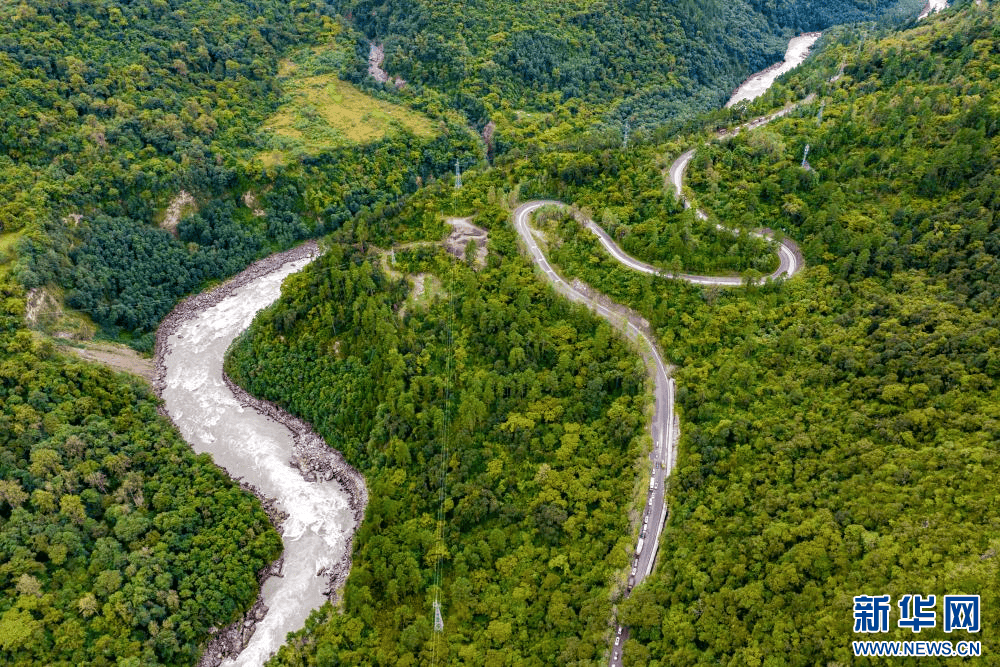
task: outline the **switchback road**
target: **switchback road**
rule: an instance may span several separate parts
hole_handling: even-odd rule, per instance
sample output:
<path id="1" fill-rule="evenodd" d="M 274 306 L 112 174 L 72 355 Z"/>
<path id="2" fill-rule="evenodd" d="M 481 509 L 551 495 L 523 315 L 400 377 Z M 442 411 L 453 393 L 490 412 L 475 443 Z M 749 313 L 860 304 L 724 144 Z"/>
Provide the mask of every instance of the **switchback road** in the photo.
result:
<path id="1" fill-rule="evenodd" d="M 639 538 L 630 566 L 628 591 L 640 583 L 651 573 L 658 548 L 660 536 L 668 514 L 665 502 L 665 483 L 676 463 L 676 449 L 680 426 L 674 412 L 674 381 L 648 324 L 638 313 L 615 302 L 578 281 L 567 282 L 551 265 L 539 245 L 531 224 L 531 216 L 545 206 L 566 206 L 558 201 L 535 200 L 522 204 L 513 213 L 514 226 L 533 262 L 557 292 L 574 302 L 587 306 L 635 343 L 641 352 L 649 373 L 653 380 L 654 398 L 654 411 L 650 429 L 653 445 L 649 456 L 652 470 Z M 625 253 L 601 227 L 589 219 L 580 219 L 581 224 L 595 234 L 604 248 L 620 263 L 640 272 L 665 278 L 681 280 L 700 285 L 735 286 L 743 284 L 743 279 L 735 276 L 705 276 L 664 271 Z M 764 279 L 771 280 L 791 277 L 803 267 L 799 250 L 792 242 L 783 240 L 778 244 L 779 268 Z M 683 173 L 696 151 L 692 149 L 679 156 L 669 168 L 669 177 L 678 197 L 682 197 Z M 628 637 L 628 629 L 618 626 L 612 646 L 611 667 L 618 667 L 621 663 L 622 646 Z M 770 230 L 759 230 L 755 235 L 771 238 Z"/>
<path id="2" fill-rule="evenodd" d="M 531 215 L 545 205 L 562 206 L 558 201 L 534 201 L 523 204 L 514 211 L 513 218 L 515 227 L 536 266 L 543 272 L 556 291 L 574 302 L 584 304 L 609 322 L 629 339 L 637 343 L 653 381 L 654 395 L 654 412 L 651 425 L 653 445 L 650 455 L 652 472 L 647 502 L 642 514 L 647 528 L 631 560 L 629 580 L 632 585 L 638 585 L 651 571 L 660 530 L 666 519 L 666 507 L 664 501 L 664 483 L 676 461 L 675 419 L 673 410 L 674 384 L 655 339 L 645 320 L 634 311 L 614 302 L 593 290 L 577 282 L 569 283 L 558 274 L 548 261 L 534 236 L 530 223 Z M 619 249 L 611 240 L 607 239 L 615 257 L 627 265 L 635 267 L 631 262 L 644 266 Z"/>

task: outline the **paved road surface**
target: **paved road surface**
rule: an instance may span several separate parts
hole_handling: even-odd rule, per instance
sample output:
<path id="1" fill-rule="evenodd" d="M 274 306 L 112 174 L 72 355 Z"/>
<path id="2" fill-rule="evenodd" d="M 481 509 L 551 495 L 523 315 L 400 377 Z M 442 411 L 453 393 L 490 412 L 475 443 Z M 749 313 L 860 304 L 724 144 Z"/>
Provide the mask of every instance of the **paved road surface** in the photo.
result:
<path id="1" fill-rule="evenodd" d="M 666 519 L 666 509 L 664 501 L 664 483 L 676 461 L 674 402 L 674 383 L 670 376 L 670 367 L 664 363 L 661 353 L 643 319 L 636 313 L 591 290 L 571 284 L 561 277 L 553 268 L 538 245 L 530 226 L 531 215 L 544 205 L 562 205 L 552 201 L 532 201 L 519 206 L 513 214 L 515 228 L 523 241 L 533 261 L 557 291 L 572 301 L 586 305 L 614 326 L 628 338 L 637 343 L 654 382 L 654 412 L 651 427 L 653 445 L 650 457 L 653 468 L 652 482 L 655 488 L 651 490 L 643 513 L 648 525 L 641 552 L 633 557 L 634 585 L 638 585 L 651 571 L 659 532 Z M 609 239 L 615 255 L 631 266 L 631 262 L 637 262 L 619 249 Z"/>
<path id="2" fill-rule="evenodd" d="M 778 245 L 779 267 L 772 273 L 764 277 L 765 280 L 774 280 L 781 277 L 792 277 L 803 268 L 801 253 L 796 244 L 788 240 L 781 240 Z M 690 149 L 678 157 L 671 165 L 668 172 L 668 177 L 677 197 L 683 199 L 686 208 L 690 207 L 690 203 L 683 195 L 683 179 L 686 169 L 697 149 Z M 644 272 L 669 278 L 679 279 L 698 284 L 709 284 L 733 286 L 741 285 L 744 281 L 737 277 L 715 277 L 680 274 L 674 275 L 667 272 L 662 272 L 649 265 L 643 265 L 651 269 Z M 760 238 L 773 239 L 773 231 L 765 229 L 751 232 L 752 235 Z M 594 232 L 607 237 L 606 233 L 595 224 L 591 222 L 600 232 Z M 702 220 L 707 217 L 700 209 L 697 214 Z M 769 120 L 779 116 L 775 114 L 764 118 Z M 727 229 L 719 224 L 719 229 Z M 759 119 L 750 123 L 758 123 Z M 631 263 L 625 262 L 631 267 Z"/>
<path id="3" fill-rule="evenodd" d="M 569 283 L 556 272 L 539 246 L 530 223 L 532 215 L 544 206 L 564 206 L 561 202 L 538 200 L 522 204 L 513 213 L 514 225 L 532 260 L 556 291 L 572 301 L 585 305 L 609 322 L 638 346 L 654 382 L 654 412 L 650 430 L 654 442 L 650 455 L 652 472 L 647 500 L 643 513 L 643 527 L 630 567 L 629 590 L 638 585 L 651 573 L 668 510 L 664 501 L 665 482 L 676 463 L 676 442 L 679 435 L 679 425 L 674 413 L 674 382 L 653 335 L 640 315 L 579 283 Z M 741 278 L 728 276 L 706 276 L 668 273 L 625 253 L 604 230 L 591 220 L 585 219 L 581 223 L 596 235 L 606 250 L 621 263 L 643 273 L 705 285 L 734 286 L 744 283 Z M 790 242 L 782 241 L 779 245 L 780 267 L 766 278 L 791 277 L 803 267 L 797 249 Z M 694 154 L 693 149 L 681 155 L 670 167 L 669 177 L 677 193 L 681 196 L 683 173 Z M 628 629 L 618 625 L 612 644 L 611 667 L 620 667 L 622 648 L 628 637 Z M 768 235 L 768 231 L 760 231 L 759 235 Z"/>
<path id="4" fill-rule="evenodd" d="M 569 283 L 555 271 L 538 245 L 530 224 L 532 214 L 544 206 L 565 206 L 561 202 L 546 200 L 525 202 L 513 212 L 514 225 L 533 261 L 557 292 L 577 303 L 583 304 L 607 320 L 629 339 L 637 343 L 654 383 L 654 413 L 650 429 L 653 445 L 650 455 L 652 471 L 639 541 L 629 569 L 629 592 L 651 573 L 668 511 L 664 501 L 664 484 L 676 464 L 676 444 L 679 437 L 679 421 L 674 413 L 674 381 L 646 321 L 636 312 L 612 301 L 602 294 L 578 282 Z M 589 219 L 580 219 L 581 224 L 595 234 L 604 248 L 620 263 L 642 273 L 703 285 L 740 286 L 744 279 L 736 276 L 705 276 L 664 271 L 625 253 L 601 227 Z M 763 279 L 791 278 L 804 267 L 800 251 L 793 241 L 781 240 L 778 244 L 779 268 Z M 683 196 L 683 176 L 696 151 L 696 147 L 681 154 L 669 167 L 667 177 L 677 197 L 682 199 L 687 209 L 691 203 Z M 763 117 L 756 118 L 734 128 L 717 133 L 716 137 L 721 138 L 759 127 L 816 98 L 811 94 L 799 102 Z M 620 667 L 623 647 L 629 635 L 628 627 L 618 626 L 612 639 L 610 667 Z M 749 233 L 762 238 L 774 238 L 770 229 L 764 229 Z M 700 210 L 695 213 L 701 220 L 708 217 Z"/>

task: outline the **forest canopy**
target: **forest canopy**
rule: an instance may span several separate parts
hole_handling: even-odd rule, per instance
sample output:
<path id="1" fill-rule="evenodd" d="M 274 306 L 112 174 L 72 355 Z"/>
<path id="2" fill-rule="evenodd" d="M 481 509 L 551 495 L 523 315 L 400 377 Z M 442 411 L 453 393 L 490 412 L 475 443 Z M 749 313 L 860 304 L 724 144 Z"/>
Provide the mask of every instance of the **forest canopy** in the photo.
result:
<path id="1" fill-rule="evenodd" d="M 908 30 L 861 41 L 858 31 L 845 31 L 814 59 L 789 76 L 755 107 L 763 111 L 818 92 L 817 101 L 770 125 L 700 148 L 687 173 L 698 203 L 723 222 L 780 228 L 801 243 L 810 269 L 788 283 L 721 292 L 636 276 L 610 259 L 590 236 L 566 221 L 552 255 L 561 269 L 642 312 L 658 331 L 667 357 L 676 364 L 682 437 L 660 563 L 651 580 L 620 606 L 620 618 L 633 631 L 624 651 L 625 664 L 695 665 L 710 660 L 752 664 L 801 665 L 852 661 L 852 596 L 867 593 L 939 595 L 966 591 L 981 595 L 983 610 L 998 604 L 996 507 L 982 481 L 996 475 L 1000 414 L 995 251 L 996 89 L 986 73 L 997 69 L 997 8 L 969 6 Z M 662 151 L 675 157 L 683 148 L 672 142 L 636 147 L 651 160 Z M 938 612 L 938 627 L 918 639 L 981 639 L 977 635 L 946 636 Z M 893 609 L 890 640 L 917 638 L 896 625 Z M 571 187 L 550 171 L 548 187 Z M 809 143 L 809 170 L 801 166 L 803 147 Z"/>
<path id="2" fill-rule="evenodd" d="M 234 348 L 227 367 L 244 386 L 305 418 L 367 476 L 372 498 L 359 533 L 343 608 L 319 611 L 274 660 L 276 664 L 415 663 L 436 655 L 464 663 L 592 664 L 604 660 L 615 620 L 630 626 L 625 664 L 813 664 L 849 661 L 852 594 L 979 592 L 985 610 L 997 607 L 996 506 L 986 481 L 995 476 L 1000 417 L 997 290 L 997 8 L 970 4 L 900 33 L 846 30 L 825 37 L 822 51 L 755 105 L 634 133 L 628 145 L 616 128 L 650 126 L 717 105 L 745 74 L 777 59 L 792 32 L 917 8 L 918 2 L 561 3 L 293 2 L 41 2 L 0 6 L 0 299 L 0 661 L 13 664 L 192 664 L 211 629 L 236 617 L 255 597 L 257 571 L 278 553 L 279 541 L 257 502 L 186 446 L 135 382 L 60 355 L 44 337 L 24 328 L 25 288 L 46 288 L 113 335 L 148 351 L 156 324 L 179 298 L 301 238 L 329 235 L 330 253 L 290 281 L 285 295 Z M 774 262 L 766 243 L 717 229 L 771 227 L 800 241 L 810 269 L 790 282 L 721 292 L 639 276 L 614 263 L 568 215 L 544 227 L 554 264 L 647 317 L 676 371 L 683 438 L 658 569 L 627 601 L 622 596 L 643 488 L 645 377 L 639 358 L 605 324 L 553 295 L 520 256 L 507 220 L 512 203 L 532 197 L 556 197 L 584 208 L 630 252 L 666 268 L 759 275 Z M 265 159 L 276 147 L 261 131 L 290 98 L 277 75 L 280 61 L 308 52 L 311 66 L 426 122 L 359 143 L 338 142 Z M 687 182 L 710 218 L 701 221 L 665 188 L 663 169 L 681 152 L 710 138 L 718 121 L 804 99 L 817 99 L 765 128 L 698 148 Z M 450 215 L 470 216 L 490 233 L 489 258 L 482 270 L 435 249 Z M 385 45 L 385 69 L 407 83 L 375 84 L 367 74 L 369 39 Z M 194 195 L 173 226 L 159 224 L 181 190 Z M 465 187 L 455 193 L 448 178 L 457 161 L 467 170 Z M 432 633 L 433 600 L 444 605 L 446 632 Z"/>
<path id="3" fill-rule="evenodd" d="M 549 110 L 571 98 L 612 110 L 605 116 L 615 124 L 654 125 L 667 119 L 719 107 L 745 76 L 782 59 L 788 38 L 803 31 L 821 30 L 836 23 L 915 15 L 921 0 L 752 1 L 610 2 L 603 0 L 576 0 L 561 3 L 500 1 L 456 2 L 362 0 L 348 4 L 354 21 L 365 36 L 385 45 L 385 68 L 393 75 L 442 92 L 474 122 L 482 125 L 503 108 Z M 364 77 L 363 67 L 353 77 Z"/>
<path id="4" fill-rule="evenodd" d="M 276 658 L 277 664 L 312 664 L 332 660 L 356 664 L 426 663 L 434 653 L 445 662 L 495 662 L 506 664 L 588 664 L 602 653 L 612 603 L 623 589 L 640 489 L 636 473 L 649 442 L 644 436 L 645 369 L 640 359 L 588 311 L 564 302 L 538 281 L 526 260 L 520 257 L 504 209 L 487 203 L 489 184 L 483 179 L 464 187 L 456 211 L 475 213 L 473 223 L 489 227 L 489 257 L 482 271 L 426 245 L 396 251 L 391 266 L 388 253 L 338 244 L 289 282 L 280 302 L 262 314 L 232 349 L 226 368 L 247 390 L 273 400 L 307 419 L 366 476 L 371 498 L 358 534 L 343 612 L 323 611 Z M 451 206 L 449 191 L 417 195 L 387 226 L 366 230 L 388 244 L 399 225 Z M 446 615 L 445 633 L 433 634 L 431 601 L 439 598 Z M 435 293 L 416 297 L 406 276 Z"/>
<path id="5" fill-rule="evenodd" d="M 24 303 L 18 287 L 4 282 L 1 342 L 4 361 L 0 384 L 0 660 L 7 665 L 50 665 L 193 664 L 212 627 L 226 624 L 249 606 L 257 596 L 256 574 L 280 553 L 280 541 L 256 499 L 244 492 L 205 456 L 196 456 L 165 419 L 157 415 L 157 405 L 147 389 L 92 364 L 60 357 L 51 344 L 34 340 L 30 333 L 11 326 L 23 312 Z"/>

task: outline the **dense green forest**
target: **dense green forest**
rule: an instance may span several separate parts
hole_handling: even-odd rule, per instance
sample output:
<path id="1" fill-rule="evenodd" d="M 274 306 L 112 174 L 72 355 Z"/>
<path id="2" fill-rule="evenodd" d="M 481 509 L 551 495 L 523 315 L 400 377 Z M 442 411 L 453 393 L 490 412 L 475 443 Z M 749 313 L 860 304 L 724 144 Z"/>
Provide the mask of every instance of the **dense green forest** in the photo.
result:
<path id="1" fill-rule="evenodd" d="M 122 6 L 110 1 L 87 4 L 48 2 L 0 6 L 0 20 L 10 27 L 0 53 L 0 232 L 19 233 L 16 276 L 25 287 L 55 286 L 67 305 L 93 319 L 105 335 L 123 336 L 139 349 L 150 350 L 152 329 L 178 298 L 296 240 L 329 232 L 358 212 L 394 204 L 426 182 L 447 173 L 458 156 L 468 167 L 529 137 L 544 140 L 546 126 L 565 124 L 567 114 L 591 118 L 594 111 L 578 104 L 605 107 L 638 91 L 650 99 L 626 102 L 619 116 L 643 122 L 717 104 L 744 73 L 779 57 L 788 34 L 833 22 L 912 10 L 911 1 L 847 2 L 817 10 L 802 3 L 607 7 L 602 3 L 579 2 L 555 10 L 512 3 L 425 5 L 362 2 L 283 4 L 268 0 L 245 11 L 240 3 L 144 2 Z M 365 33 L 387 41 L 388 66 L 413 82 L 394 96 L 429 113 L 438 123 L 438 136 L 417 136 L 404 127 L 363 147 L 335 146 L 276 165 L 260 158 L 275 142 L 274 133 L 260 132 L 286 97 L 277 76 L 279 59 L 304 45 L 324 45 L 323 68 L 385 96 L 368 77 Z M 196 205 L 175 235 L 149 226 L 179 191 L 193 192 Z M 478 130 L 495 115 L 502 128 L 482 146 L 444 110 L 460 109 Z M 529 103 L 534 108 L 559 111 L 520 122 L 511 109 Z M 685 259 L 679 242 L 659 236 L 664 260 Z M 260 209 L 243 204 L 249 192 Z M 504 26 L 517 13 L 514 31 Z M 109 249 L 109 239 L 126 240 Z"/>
<path id="2" fill-rule="evenodd" d="M 385 44 L 386 70 L 413 85 L 423 85 L 443 92 L 479 126 L 513 108 L 549 110 L 573 98 L 611 110 L 607 117 L 617 124 L 650 125 L 671 117 L 718 107 L 747 75 L 783 58 L 788 38 L 800 32 L 823 29 L 833 24 L 885 16 L 912 16 L 919 10 L 920 0 L 841 0 L 822 2 L 795 0 L 684 1 L 680 2 L 581 0 L 560 3 L 483 1 L 442 3 L 423 0 L 361 0 L 349 4 L 352 19 L 369 38 Z M 360 82 L 367 74 L 360 64 L 352 77 Z M 367 44 L 361 44 L 359 55 L 367 56 Z"/>
<path id="3" fill-rule="evenodd" d="M 206 457 L 197 457 L 160 416 L 149 390 L 77 360 L 71 361 L 24 329 L 25 288 L 45 286 L 111 334 L 124 333 L 139 348 L 150 349 L 153 329 L 177 299 L 208 282 L 231 274 L 268 251 L 335 228 L 354 214 L 401 198 L 423 179 L 449 171 L 455 153 L 473 147 L 464 129 L 444 127 L 440 137 L 419 138 L 400 132 L 358 150 L 342 148 L 313 156 L 312 161 L 265 169 L 256 161 L 258 129 L 282 99 L 274 78 L 279 55 L 304 41 L 321 40 L 331 21 L 310 6 L 257 2 L 248 16 L 245 3 L 157 2 L 36 3 L 0 5 L 4 34 L 0 50 L 0 269 L 3 278 L 0 485 L 0 662 L 7 664 L 193 664 L 212 628 L 224 625 L 253 603 L 259 569 L 277 555 L 281 543 L 256 500 L 233 484 Z M 150 224 L 181 188 L 194 193 L 197 206 L 185 214 L 173 234 Z M 303 185 L 305 174 L 319 187 L 338 182 L 320 199 Z M 254 192 L 261 216 L 242 197 Z"/>
<path id="4" fill-rule="evenodd" d="M 698 151 L 688 180 L 713 218 L 700 222 L 664 189 L 662 169 L 679 153 L 750 110 L 732 110 L 634 133 L 626 151 L 616 124 L 648 125 L 717 105 L 745 74 L 780 57 L 789 34 L 845 20 L 915 13 L 919 0 L 864 2 L 489 3 L 100 1 L 86 3 L 45 1 L 0 5 L 0 296 L 0 662 L 7 664 L 192 664 L 208 633 L 251 604 L 258 571 L 280 546 L 258 503 L 185 445 L 161 417 L 147 388 L 62 355 L 24 327 L 24 288 L 45 287 L 102 329 L 148 351 L 152 332 L 177 299 L 303 238 L 333 233 L 331 252 L 302 275 L 234 350 L 229 369 L 245 386 L 308 419 L 366 475 L 372 492 L 342 610 L 325 609 L 278 655 L 277 664 L 398 663 L 592 664 L 603 659 L 614 614 L 632 628 L 627 664 L 811 664 L 849 661 L 852 594 L 981 592 L 987 622 L 997 604 L 996 505 L 990 494 L 1000 417 L 997 291 L 997 8 L 968 6 L 899 34 L 834 31 L 820 55 L 751 108 L 763 111 L 817 92 L 817 102 L 768 127 Z M 716 230 L 716 220 L 743 229 L 768 225 L 800 241 L 811 269 L 787 284 L 727 291 L 703 290 L 625 272 L 567 217 L 546 227 L 555 262 L 651 320 L 676 371 L 684 440 L 656 576 L 621 602 L 642 475 L 644 367 L 606 325 L 552 295 L 520 257 L 506 220 L 510 203 L 538 195 L 583 206 L 633 254 L 671 269 L 754 274 L 773 267 L 766 243 Z M 361 145 L 338 142 L 266 159 L 279 143 L 266 127 L 292 98 L 278 75 L 279 63 L 309 48 L 313 74 L 334 74 L 421 114 L 433 133 L 413 133 L 402 125 Z M 394 266 L 373 246 L 440 238 L 443 214 L 471 215 L 490 232 L 490 260 L 483 271 L 424 247 L 396 253 Z M 374 84 L 364 73 L 369 38 L 386 44 L 386 70 L 409 81 L 401 90 Z M 195 195 L 173 232 L 154 225 L 181 189 Z M 458 196 L 441 185 L 457 159 L 475 170 Z M 446 633 L 431 633 L 431 602 L 438 594 L 445 610 Z M 476 136 L 490 119 L 498 126 L 484 146 Z M 425 293 L 400 276 L 420 274 Z M 811 170 L 798 167 L 807 143 Z"/>
<path id="5" fill-rule="evenodd" d="M 973 591 L 983 595 L 983 609 L 997 600 L 996 512 L 988 484 L 997 466 L 995 444 L 1000 433 L 1000 399 L 997 395 L 997 316 L 948 304 L 946 284 L 915 272 L 902 272 L 884 283 L 871 279 L 849 284 L 817 266 L 784 286 L 734 290 L 703 290 L 635 274 L 605 258 L 589 233 L 576 230 L 555 254 L 559 266 L 645 314 L 658 330 L 668 358 L 676 362 L 682 436 L 679 466 L 671 485 L 670 512 L 655 576 L 621 606 L 620 618 L 634 630 L 625 652 L 627 664 L 702 664 L 707 657 L 762 665 L 764 656 L 786 656 L 780 664 L 812 665 L 833 660 L 848 661 L 853 620 L 851 597 L 864 589 L 888 593 Z"/>
<path id="6" fill-rule="evenodd" d="M 391 269 L 386 254 L 335 244 L 321 259 L 290 280 L 279 304 L 262 313 L 231 351 L 226 367 L 249 391 L 275 400 L 306 419 L 365 474 L 372 498 L 355 540 L 355 554 L 342 612 L 328 610 L 314 617 L 305 631 L 278 654 L 277 664 L 427 664 L 435 654 L 442 664 L 590 664 L 605 652 L 612 601 L 620 595 L 633 538 L 629 506 L 638 502 L 641 452 L 644 446 L 645 369 L 640 359 L 584 309 L 566 303 L 537 281 L 529 264 L 519 256 L 506 210 L 494 204 L 483 182 L 463 190 L 463 201 L 451 202 L 447 190 L 428 189 L 383 227 L 351 229 L 389 241 L 396 223 L 412 236 L 412 220 L 445 209 L 476 213 L 475 222 L 490 228 L 488 265 L 480 271 L 428 246 L 397 252 Z M 438 595 L 445 612 L 445 633 L 433 634 L 431 603 Z M 418 275 L 433 294 L 417 300 L 401 274 Z"/>
<path id="7" fill-rule="evenodd" d="M 310 159 L 308 165 L 295 165 L 298 175 L 279 177 L 262 201 L 266 214 L 256 215 L 236 192 L 221 192 L 179 221 L 175 235 L 128 216 L 111 217 L 98 211 L 74 226 L 58 220 L 44 225 L 44 236 L 33 236 L 21 244 L 17 275 L 28 288 L 55 283 L 65 289 L 67 305 L 86 313 L 110 335 L 124 331 L 140 335 L 131 340 L 138 349 L 152 350 L 152 332 L 178 299 L 210 281 L 232 275 L 265 253 L 331 230 L 361 211 L 385 207 L 417 189 L 420 177 L 446 172 L 454 150 L 474 150 L 470 137 L 443 137 L 430 142 L 392 138 L 362 147 L 341 147 Z"/>
<path id="8" fill-rule="evenodd" d="M 709 274 L 735 273 L 766 274 L 775 269 L 777 260 L 770 245 L 760 238 L 718 228 L 715 215 L 703 220 L 696 217 L 693 209 L 685 209 L 666 182 L 666 166 L 659 166 L 669 148 L 649 141 L 624 151 L 608 148 L 598 151 L 555 149 L 526 159 L 516 158 L 510 161 L 508 178 L 517 185 L 521 199 L 543 198 L 569 202 L 601 225 L 630 254 L 670 270 Z M 740 218 L 736 220 L 725 219 L 726 225 L 737 230 L 755 230 L 759 225 L 756 219 Z M 681 146 L 683 141 L 696 142 L 698 137 L 686 133 L 682 139 L 673 138 L 670 147 Z"/>
<path id="9" fill-rule="evenodd" d="M 698 664 L 721 661 L 743 664 L 802 665 L 851 662 L 852 596 L 868 591 L 892 594 L 980 593 L 985 616 L 998 603 L 997 510 L 989 480 L 996 474 L 1000 419 L 996 254 L 997 93 L 989 78 L 1000 62 L 996 42 L 997 9 L 969 7 L 907 31 L 861 42 L 850 32 L 776 89 L 761 107 L 821 91 L 824 96 L 801 114 L 701 150 L 689 172 L 698 198 L 721 219 L 744 219 L 785 229 L 802 243 L 811 270 L 786 284 L 726 291 L 696 288 L 635 274 L 617 265 L 570 218 L 548 228 L 565 230 L 552 252 L 559 266 L 646 315 L 657 329 L 668 357 L 676 363 L 683 436 L 678 470 L 671 486 L 671 514 L 654 577 L 621 606 L 620 618 L 633 629 L 625 650 L 625 664 Z M 988 639 L 988 635 L 945 636 L 939 626 L 918 639 Z M 892 622 L 892 639 L 915 639 Z M 806 142 L 812 171 L 799 167 Z M 829 81 L 844 61 L 844 77 Z"/>
<path id="10" fill-rule="evenodd" d="M 4 359 L 0 376 L 0 660 L 6 665 L 141 665 L 194 663 L 210 628 L 226 623 L 251 604 L 257 593 L 256 573 L 280 553 L 280 541 L 257 501 L 241 490 L 204 456 L 195 456 L 167 422 L 156 414 L 157 406 L 148 389 L 92 365 L 59 357 L 49 343 L 39 342 L 19 326 L 25 305 L 21 289 L 6 280 L 1 287 L 0 344 Z"/>
<path id="11" fill-rule="evenodd" d="M 339 146 L 286 165 L 264 167 L 257 155 L 270 141 L 258 131 L 283 98 L 275 77 L 280 55 L 302 43 L 344 42 L 346 32 L 331 8 L 273 2 L 256 3 L 249 16 L 241 3 L 190 2 L 117 4 L 44 2 L 0 7 L 0 19 L 7 27 L 0 58 L 0 232 L 20 232 L 16 276 L 28 288 L 56 284 L 66 293 L 66 304 L 90 316 L 109 334 L 151 332 L 177 299 L 210 280 L 226 277 L 266 253 L 332 230 L 363 208 L 378 208 L 416 190 L 419 182 L 448 172 L 457 154 L 474 163 L 480 152 L 465 129 L 445 122 L 434 136 L 418 137 L 402 129 L 362 148 Z M 181 189 L 193 193 L 197 204 L 173 235 L 149 225 Z M 243 203 L 246 191 L 254 195 L 262 216 Z M 141 349 L 150 349 L 150 335 L 133 341 Z"/>
<path id="12" fill-rule="evenodd" d="M 1000 277 L 996 211 L 1000 180 L 997 135 L 1000 130 L 1000 114 L 992 70 L 1000 61 L 994 45 L 999 33 L 991 11 L 982 10 L 861 45 L 855 33 L 831 48 L 771 95 L 795 98 L 807 89 L 824 91 L 821 119 L 817 103 L 790 118 L 700 152 L 691 169 L 691 183 L 711 210 L 724 219 L 774 220 L 794 238 L 801 238 L 807 258 L 830 262 L 835 273 L 843 279 L 884 278 L 901 269 L 918 269 L 946 281 L 955 298 L 976 309 L 996 302 Z M 846 60 L 843 77 L 834 82 L 824 81 Z M 809 144 L 809 171 L 799 168 L 805 144 Z"/>
<path id="13" fill-rule="evenodd" d="M 113 2 L 69 3 L 44 1 L 0 6 L 0 18 L 7 27 L 0 55 L 0 149 L 3 155 L 4 192 L 1 225 L 5 231 L 48 220 L 50 211 L 88 213 L 98 206 L 105 214 L 149 220 L 166 193 L 183 187 L 215 193 L 226 188 L 234 178 L 232 163 L 226 164 L 224 146 L 242 143 L 265 118 L 268 105 L 278 98 L 268 76 L 276 69 L 278 54 L 309 30 L 310 15 L 278 2 L 259 3 L 257 20 L 242 12 L 240 3 L 165 2 L 117 3 Z"/>

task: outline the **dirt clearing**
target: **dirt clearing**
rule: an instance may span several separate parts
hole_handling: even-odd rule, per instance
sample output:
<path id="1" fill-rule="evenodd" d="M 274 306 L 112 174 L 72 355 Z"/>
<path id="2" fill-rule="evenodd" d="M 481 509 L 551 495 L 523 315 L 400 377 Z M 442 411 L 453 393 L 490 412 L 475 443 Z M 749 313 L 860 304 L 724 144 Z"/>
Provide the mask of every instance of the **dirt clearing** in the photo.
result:
<path id="1" fill-rule="evenodd" d="M 154 376 L 154 364 L 152 359 L 143 357 L 133 349 L 124 345 L 105 342 L 91 342 L 83 344 L 83 347 L 64 345 L 61 349 L 69 351 L 86 360 L 96 362 L 116 370 L 130 373 L 138 376 L 151 383 Z"/>
<path id="2" fill-rule="evenodd" d="M 168 231 L 176 236 L 176 229 L 181 218 L 196 211 L 196 204 L 195 200 L 191 194 L 185 190 L 181 190 L 170 203 L 159 226 Z"/>
<path id="3" fill-rule="evenodd" d="M 452 227 L 452 232 L 445 240 L 445 247 L 448 252 L 462 260 L 466 260 L 466 250 L 471 240 L 475 246 L 475 254 L 474 263 L 477 268 L 484 268 L 488 254 L 487 246 L 488 238 L 487 230 L 471 224 L 471 218 L 450 218 L 445 221 Z"/>

